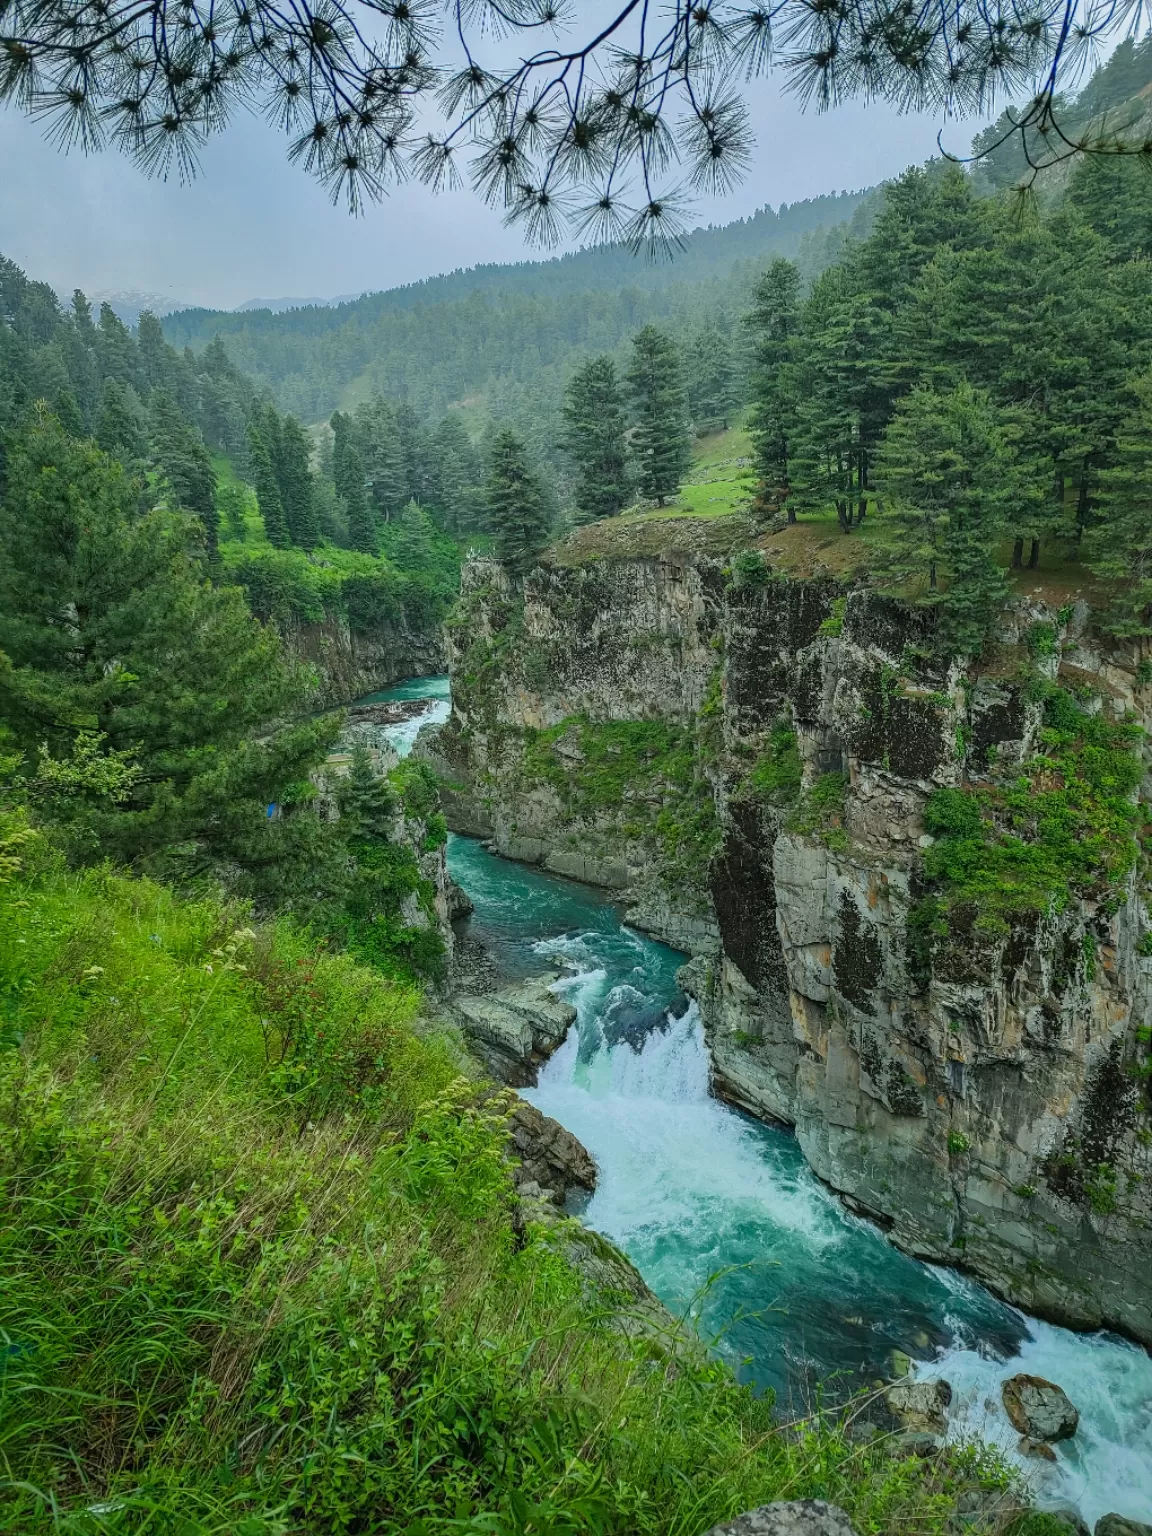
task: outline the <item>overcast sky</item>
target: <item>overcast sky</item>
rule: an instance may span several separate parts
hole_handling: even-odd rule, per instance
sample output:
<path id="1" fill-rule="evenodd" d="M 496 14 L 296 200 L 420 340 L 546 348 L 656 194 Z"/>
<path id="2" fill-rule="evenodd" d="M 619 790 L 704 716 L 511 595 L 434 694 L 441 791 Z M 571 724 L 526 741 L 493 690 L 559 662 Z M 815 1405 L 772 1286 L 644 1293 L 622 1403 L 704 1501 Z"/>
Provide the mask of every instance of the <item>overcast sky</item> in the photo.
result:
<path id="1" fill-rule="evenodd" d="M 468 192 L 437 197 L 420 187 L 406 186 L 358 219 L 330 205 L 326 192 L 286 160 L 284 140 L 258 119 L 240 118 L 203 153 L 201 175 L 190 185 L 150 181 L 115 153 L 64 156 L 45 141 L 38 127 L 8 108 L 0 112 L 0 251 L 65 295 L 78 285 L 89 292 L 139 290 L 184 302 L 229 308 L 254 297 L 331 296 L 389 287 L 462 266 L 540 256 Z M 937 120 L 854 104 L 825 114 L 804 113 L 768 79 L 757 87 L 752 103 L 757 139 L 753 170 L 737 193 L 721 201 L 701 203 L 697 222 L 727 222 L 765 205 L 872 184 L 935 152 Z M 947 126 L 944 142 L 952 152 L 965 153 L 977 124 Z"/>

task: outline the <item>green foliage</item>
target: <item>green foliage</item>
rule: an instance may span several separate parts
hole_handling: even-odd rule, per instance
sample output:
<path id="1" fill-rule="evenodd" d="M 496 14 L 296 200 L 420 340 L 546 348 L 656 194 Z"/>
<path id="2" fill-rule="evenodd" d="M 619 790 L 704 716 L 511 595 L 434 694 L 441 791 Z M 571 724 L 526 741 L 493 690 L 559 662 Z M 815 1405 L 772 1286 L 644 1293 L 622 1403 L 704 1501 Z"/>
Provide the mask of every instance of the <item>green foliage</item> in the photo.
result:
<path id="1" fill-rule="evenodd" d="M 1066 691 L 1054 688 L 1048 693 L 1038 752 L 1021 767 L 989 786 L 936 790 L 925 807 L 925 827 L 937 841 L 926 853 L 925 869 L 951 904 L 972 903 L 979 907 L 979 925 L 996 929 L 1014 912 L 1060 910 L 1072 896 L 1100 896 L 1115 888 L 1134 864 L 1136 812 L 1132 798 L 1143 774 L 1136 749 L 1142 735 L 1136 725 L 1087 714 Z"/>
<path id="2" fill-rule="evenodd" d="M 321 760 L 335 728 L 327 718 L 274 726 L 268 722 L 289 720 L 307 697 L 311 679 L 283 657 L 276 635 L 254 622 L 238 589 L 207 584 L 198 559 L 202 530 L 197 522 L 161 508 L 139 515 L 135 486 L 94 444 L 74 441 L 52 417 L 38 416 L 11 442 L 0 522 L 0 649 L 12 664 L 0 672 L 0 716 L 34 776 L 34 756 L 46 741 L 54 758 L 69 758 L 89 733 L 98 732 L 111 756 L 136 763 L 140 773 L 113 804 L 107 796 L 73 800 L 66 830 L 70 852 L 78 859 L 226 856 L 255 857 L 264 805 Z"/>
<path id="3" fill-rule="evenodd" d="M 732 576 L 737 587 L 761 587 L 767 585 L 771 578 L 771 571 L 761 551 L 757 549 L 745 549 L 738 552 L 731 562 Z"/>
<path id="4" fill-rule="evenodd" d="M 766 747 L 757 760 L 748 778 L 748 783 L 755 792 L 773 805 L 791 805 L 799 798 L 802 781 L 802 766 L 796 733 L 785 721 L 778 721 L 771 729 Z"/>
<path id="5" fill-rule="evenodd" d="M 564 418 L 567 429 L 566 448 L 577 469 L 578 477 L 574 495 L 577 520 L 585 522 L 617 514 L 630 500 L 623 400 L 613 360 L 604 354 L 593 359 L 576 372 L 567 388 Z"/>
<path id="6" fill-rule="evenodd" d="M 848 842 L 847 835 L 843 829 L 845 800 L 848 781 L 846 773 L 834 771 L 823 774 L 800 798 L 799 803 L 786 820 L 787 829 L 806 835 L 816 835 L 830 848 L 845 848 Z"/>
<path id="7" fill-rule="evenodd" d="M 947 1144 L 948 1152 L 952 1155 L 965 1155 L 970 1149 L 971 1143 L 968 1135 L 953 1130 L 948 1133 Z"/>
<path id="8" fill-rule="evenodd" d="M 820 623 L 819 632 L 822 636 L 839 637 L 842 633 L 847 601 L 846 596 L 833 599 L 829 616 Z"/>
<path id="9" fill-rule="evenodd" d="M 995 560 L 996 548 L 1011 518 L 1027 518 L 1023 509 L 1040 498 L 1038 466 L 1021 458 L 989 396 L 963 382 L 947 393 L 915 388 L 901 403 L 886 431 L 876 464 L 876 483 L 891 500 L 885 514 L 894 526 L 895 538 L 885 561 L 887 579 L 900 589 L 911 587 L 941 607 L 943 637 L 951 651 L 978 655 L 1007 591 L 1006 577 Z"/>
<path id="10" fill-rule="evenodd" d="M 910 1527 L 943 1536 L 963 1490 L 1005 1484 L 991 1456 L 956 1450 L 926 1460 L 852 1443 L 833 1414 L 777 1429 L 770 1400 L 753 1398 L 720 1362 L 611 1325 L 629 1301 L 580 1277 L 565 1259 L 580 1233 L 513 1232 L 504 1103 L 462 1080 L 449 1042 L 412 1029 L 418 995 L 313 945 L 283 922 L 253 933 L 235 907 L 177 901 L 161 887 L 97 871 L 69 878 L 50 869 L 0 888 L 0 980 L 23 1044 L 0 1055 L 0 1325 L 8 1342 L 0 1423 L 5 1449 L 5 1526 L 26 1536 L 135 1536 L 171 1530 L 253 1533 L 373 1530 L 443 1536 L 458 1528 L 596 1536 L 682 1536 L 776 1497 L 826 1496 L 845 1507 L 861 1531 Z"/>
<path id="11" fill-rule="evenodd" d="M 522 766 L 528 778 L 549 782 L 557 791 L 570 814 L 592 820 L 613 812 L 627 835 L 652 838 L 667 860 L 699 874 L 720 846 L 711 788 L 700 772 L 695 734 L 692 729 L 664 721 L 644 720 L 594 722 L 581 715 L 527 736 Z M 563 740 L 565 752 L 556 750 Z"/>
<path id="12" fill-rule="evenodd" d="M 670 336 L 650 324 L 633 337 L 633 355 L 627 378 L 630 387 L 635 425 L 631 443 L 640 493 L 662 505 L 676 493 L 691 463 L 691 448 L 687 422 L 687 405 L 678 355 Z"/>
<path id="13" fill-rule="evenodd" d="M 498 557 L 517 573 L 529 570 L 550 540 L 551 517 L 542 486 L 528 464 L 523 443 L 511 430 L 503 430 L 496 436 L 491 449 L 487 487 L 487 514 Z"/>

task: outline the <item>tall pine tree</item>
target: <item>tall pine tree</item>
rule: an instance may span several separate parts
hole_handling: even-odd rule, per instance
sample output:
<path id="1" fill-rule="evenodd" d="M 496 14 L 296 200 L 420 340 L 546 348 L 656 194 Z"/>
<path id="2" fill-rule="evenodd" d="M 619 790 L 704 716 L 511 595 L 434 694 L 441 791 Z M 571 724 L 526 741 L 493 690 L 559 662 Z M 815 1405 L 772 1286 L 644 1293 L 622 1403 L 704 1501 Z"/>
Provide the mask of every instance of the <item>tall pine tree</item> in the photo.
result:
<path id="1" fill-rule="evenodd" d="M 151 431 L 153 460 L 167 486 L 170 497 L 177 506 L 196 515 L 204 528 L 206 547 L 210 559 L 215 560 L 218 552 L 218 518 L 215 501 L 216 479 L 210 456 L 197 429 L 185 419 L 172 397 L 164 391 L 153 391 L 151 402 Z"/>
<path id="2" fill-rule="evenodd" d="M 757 501 L 764 511 L 784 503 L 789 524 L 796 521 L 795 505 L 789 501 L 791 455 L 797 423 L 792 347 L 799 320 L 800 274 L 794 263 L 778 258 L 772 262 L 755 289 L 752 309 L 744 321 L 754 340 L 751 429 L 759 482 Z"/>
<path id="3" fill-rule="evenodd" d="M 567 388 L 564 412 L 566 431 L 565 446 L 578 471 L 575 498 L 578 522 L 589 522 L 616 515 L 630 500 L 624 408 L 615 366 L 606 354 L 591 359 L 574 375 Z"/>
<path id="4" fill-rule="evenodd" d="M 258 508 L 268 540 L 275 548 L 288 548 L 291 542 L 273 459 L 266 437 L 266 422 L 258 415 L 250 424 L 248 433 L 249 447 L 249 459 L 255 486 Z"/>
<path id="5" fill-rule="evenodd" d="M 1000 415 L 988 396 L 965 382 L 945 393 L 919 387 L 902 401 L 884 437 L 877 464 L 877 483 L 885 498 L 882 515 L 894 533 L 887 550 L 887 575 L 892 585 L 918 593 L 942 608 L 942 633 L 952 652 L 978 654 L 1007 590 L 1007 577 L 996 561 L 997 546 L 1021 505 L 1040 496 L 1033 464 L 1018 455 Z"/>
<path id="6" fill-rule="evenodd" d="M 487 503 L 488 519 L 498 557 L 517 572 L 528 571 L 549 541 L 551 530 L 546 498 L 542 487 L 528 464 L 523 443 L 510 429 L 499 431 L 493 441 L 487 485 Z"/>
<path id="7" fill-rule="evenodd" d="M 292 544 L 307 551 L 319 544 L 320 532 L 315 501 L 315 490 L 310 465 L 310 444 L 306 432 L 293 416 L 286 416 L 280 420 L 275 466 L 285 518 Z"/>
<path id="8" fill-rule="evenodd" d="M 691 446 L 688 428 L 686 400 L 677 350 L 669 335 L 652 325 L 647 325 L 633 339 L 633 356 L 627 378 L 631 389 L 635 429 L 632 442 L 641 493 L 663 506 L 670 497 L 675 496 L 691 462 Z"/>

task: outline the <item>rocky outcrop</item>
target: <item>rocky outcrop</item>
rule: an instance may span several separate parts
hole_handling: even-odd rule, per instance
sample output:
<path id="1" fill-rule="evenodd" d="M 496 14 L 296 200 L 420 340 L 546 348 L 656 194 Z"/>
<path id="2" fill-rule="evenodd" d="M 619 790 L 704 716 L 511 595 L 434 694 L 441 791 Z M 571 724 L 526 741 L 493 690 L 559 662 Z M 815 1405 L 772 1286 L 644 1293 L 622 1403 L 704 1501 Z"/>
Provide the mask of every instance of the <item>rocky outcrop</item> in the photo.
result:
<path id="1" fill-rule="evenodd" d="M 1020 603 L 1006 614 L 998 648 L 980 667 L 940 659 L 931 613 L 821 578 L 735 579 L 717 560 L 670 553 L 540 568 L 516 587 L 492 561 L 468 566 L 449 638 L 454 716 L 424 747 L 450 785 L 449 824 L 490 837 L 498 851 L 621 891 L 634 921 L 693 955 L 683 985 L 700 1000 L 718 1091 L 754 1114 L 791 1124 L 815 1172 L 912 1254 L 965 1267 L 1029 1310 L 1082 1326 L 1106 1325 L 1152 1342 L 1152 1124 L 1148 1088 L 1152 952 L 1127 810 L 1126 748 L 1104 739 L 1075 760 L 1060 755 L 1083 719 L 1152 721 L 1152 701 L 1137 654 L 1095 640 L 1087 612 Z M 979 853 L 958 874 L 935 850 L 941 818 L 995 815 L 1004 874 L 987 899 L 955 893 L 979 887 Z M 1100 821 L 1061 843 L 1062 818 L 1075 826 L 1086 796 Z M 999 901 L 1011 882 L 1045 889 Z M 1030 801 L 1044 802 L 1043 827 L 1030 821 Z"/>
<path id="2" fill-rule="evenodd" d="M 842 1509 L 823 1500 L 805 1499 L 793 1501 L 781 1501 L 762 1506 L 733 1520 L 711 1528 L 705 1536 L 856 1536 L 855 1529 Z"/>
<path id="3" fill-rule="evenodd" d="M 332 615 L 315 624 L 283 619 L 277 625 L 289 653 L 314 667 L 318 676 L 316 707 L 334 706 L 383 689 L 405 678 L 438 674 L 444 671 L 445 651 L 440 629 L 412 630 L 405 622 L 383 622 L 364 632 L 352 628 L 345 617 Z"/>
<path id="4" fill-rule="evenodd" d="M 550 990 L 555 975 L 530 979 L 481 994 L 456 991 L 447 999 L 450 1013 L 474 1052 L 494 1078 L 513 1087 L 534 1086 L 540 1065 L 558 1048 L 576 1017 L 576 1010 Z"/>
<path id="5" fill-rule="evenodd" d="M 1061 1387 L 1042 1378 L 1022 1373 L 1005 1380 L 1001 1390 L 1005 1410 L 1014 1428 L 1023 1436 L 1034 1441 L 1053 1442 L 1070 1438 L 1077 1432 L 1080 1414 Z"/>
<path id="6" fill-rule="evenodd" d="M 891 1413 L 907 1430 L 941 1436 L 946 1432 L 946 1410 L 952 1400 L 952 1389 L 947 1381 L 918 1381 L 906 1380 L 889 1387 L 884 1394 L 886 1406 Z"/>
<path id="7" fill-rule="evenodd" d="M 548 1200 L 563 1208 L 572 1194 L 592 1194 L 596 1186 L 597 1172 L 593 1159 L 579 1140 L 556 1121 L 525 1101 L 520 1101 L 510 1116 L 511 1139 L 519 1164 L 514 1181 L 521 1197 Z"/>

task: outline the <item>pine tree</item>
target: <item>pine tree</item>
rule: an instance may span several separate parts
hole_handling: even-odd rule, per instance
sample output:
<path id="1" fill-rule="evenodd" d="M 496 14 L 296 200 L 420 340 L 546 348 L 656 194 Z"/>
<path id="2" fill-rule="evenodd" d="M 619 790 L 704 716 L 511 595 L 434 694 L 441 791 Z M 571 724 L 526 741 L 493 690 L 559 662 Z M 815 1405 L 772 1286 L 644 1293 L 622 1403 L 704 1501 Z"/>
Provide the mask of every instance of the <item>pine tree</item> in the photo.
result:
<path id="1" fill-rule="evenodd" d="M 271 453 L 266 440 L 263 420 L 256 419 L 249 426 L 249 457 L 254 480 L 258 507 L 268 541 L 276 548 L 288 548 L 291 542 Z"/>
<path id="2" fill-rule="evenodd" d="M 104 451 L 127 467 L 145 458 L 147 445 L 137 407 L 127 388 L 116 380 L 110 379 L 105 382 L 95 433 L 96 440 Z"/>
<path id="3" fill-rule="evenodd" d="M 616 515 L 629 501 L 624 408 L 615 366 L 606 354 L 590 360 L 574 375 L 567 388 L 564 415 L 567 431 L 565 446 L 578 471 L 575 499 L 578 521 L 587 522 Z"/>
<path id="4" fill-rule="evenodd" d="M 1007 577 L 994 558 L 1012 512 L 1043 493 L 1037 486 L 1034 465 L 1021 458 L 988 395 L 963 382 L 947 393 L 916 388 L 900 405 L 886 433 L 877 464 L 877 482 L 886 499 L 882 515 L 896 533 L 888 549 L 887 574 L 892 586 L 918 588 L 942 609 L 942 634 L 953 652 L 978 653 L 1007 590 Z"/>
<path id="5" fill-rule="evenodd" d="M 439 513 L 442 525 L 457 532 L 481 528 L 484 509 L 481 461 L 458 414 L 450 413 L 438 424 L 433 437 L 433 454 L 436 467 L 434 507 Z"/>
<path id="6" fill-rule="evenodd" d="M 738 404 L 733 351 L 730 334 L 712 316 L 708 318 L 688 336 L 684 350 L 684 369 L 689 412 L 697 431 L 727 429 L 731 416 Z"/>
<path id="7" fill-rule="evenodd" d="M 1105 618 L 1111 632 L 1126 636 L 1152 635 L 1152 372 L 1135 377 L 1129 386 L 1135 402 L 1117 429 L 1114 464 L 1100 474 L 1099 520 L 1083 541 L 1086 561 L 1097 577 L 1119 584 Z"/>
<path id="8" fill-rule="evenodd" d="M 365 478 L 371 482 L 371 500 L 385 523 L 398 514 L 411 497 L 410 478 L 404 446 L 395 414 L 378 394 L 369 402 L 358 407 L 352 422 L 353 442 L 358 445 Z"/>
<path id="9" fill-rule="evenodd" d="M 794 263 L 780 259 L 773 261 L 756 287 L 752 308 L 744 322 L 754 339 L 753 377 L 751 383 L 752 407 L 750 426 L 759 481 L 758 502 L 765 508 L 784 502 L 789 524 L 796 522 L 795 506 L 789 499 L 791 455 L 797 424 L 792 348 L 799 321 L 800 274 Z"/>
<path id="10" fill-rule="evenodd" d="M 215 502 L 216 477 L 210 457 L 196 428 L 184 418 L 170 395 L 163 391 L 154 391 L 151 402 L 151 432 L 153 461 L 163 477 L 174 505 L 195 515 L 202 525 L 209 559 L 215 561 L 218 553 L 218 518 Z"/>
<path id="11" fill-rule="evenodd" d="M 355 438 L 352 420 L 346 415 L 337 411 L 331 419 L 333 434 L 333 478 L 337 494 L 343 504 L 350 547 L 363 553 L 376 554 L 378 550 L 375 523 L 366 495 L 364 465 Z"/>
<path id="12" fill-rule="evenodd" d="M 0 508 L 0 649 L 10 661 L 0 688 L 0 723 L 32 758 L 45 741 L 56 756 L 67 756 L 81 730 L 102 733 L 107 751 L 128 753 L 142 771 L 125 800 L 90 804 L 70 835 L 70 851 L 78 858 L 152 859 L 194 839 L 207 857 L 229 859 L 250 840 L 258 858 L 267 855 L 263 808 L 322 761 L 333 734 L 331 722 L 304 718 L 308 680 L 284 661 L 276 634 L 254 623 L 239 588 L 204 582 L 193 521 L 163 506 L 140 513 L 133 481 L 92 442 L 71 440 L 53 418 L 38 414 L 9 443 L 6 490 Z M 296 716 L 304 722 L 290 726 L 269 725 Z"/>
<path id="13" fill-rule="evenodd" d="M 353 748 L 348 772 L 339 784 L 337 796 L 344 838 L 354 847 L 359 843 L 387 843 L 397 811 L 396 797 L 386 779 L 376 772 L 368 747 L 361 741 L 357 741 Z"/>
<path id="14" fill-rule="evenodd" d="M 531 568 L 549 540 L 551 529 L 546 500 L 542 487 L 528 465 L 523 443 L 512 430 L 504 429 L 497 433 L 492 446 L 487 487 L 487 506 L 489 526 L 492 532 L 498 557 L 517 572 L 524 572 Z"/>
<path id="15" fill-rule="evenodd" d="M 101 373 L 104 379 L 113 378 L 123 384 L 138 388 L 140 383 L 136 348 L 130 333 L 107 302 L 102 302 L 100 309 L 96 340 Z"/>
<path id="16" fill-rule="evenodd" d="M 687 423 L 687 409 L 678 356 L 670 338 L 655 326 L 647 325 L 633 339 L 633 359 L 628 375 L 636 425 L 632 443 L 641 493 L 663 506 L 669 497 L 675 496 L 691 462 L 691 447 Z"/>
<path id="17" fill-rule="evenodd" d="M 286 415 L 279 423 L 276 469 L 282 504 L 292 545 L 307 550 L 313 549 L 319 542 L 320 535 L 310 463 L 310 445 L 307 435 L 295 418 Z"/>

